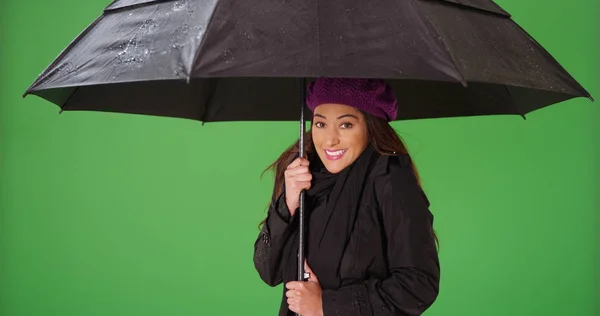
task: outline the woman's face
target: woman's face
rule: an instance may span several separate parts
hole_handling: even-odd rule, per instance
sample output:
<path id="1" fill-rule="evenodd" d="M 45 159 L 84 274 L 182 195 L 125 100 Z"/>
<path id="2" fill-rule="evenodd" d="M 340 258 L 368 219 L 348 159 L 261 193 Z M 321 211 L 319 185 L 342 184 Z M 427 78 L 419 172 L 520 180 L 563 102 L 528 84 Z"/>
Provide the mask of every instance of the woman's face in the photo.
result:
<path id="1" fill-rule="evenodd" d="M 364 116 L 359 110 L 349 106 L 338 104 L 322 104 L 315 108 L 311 131 L 315 148 L 321 160 L 328 171 L 335 174 L 341 171 L 351 164 L 359 157 L 366 147 L 368 143 L 367 128 Z"/>

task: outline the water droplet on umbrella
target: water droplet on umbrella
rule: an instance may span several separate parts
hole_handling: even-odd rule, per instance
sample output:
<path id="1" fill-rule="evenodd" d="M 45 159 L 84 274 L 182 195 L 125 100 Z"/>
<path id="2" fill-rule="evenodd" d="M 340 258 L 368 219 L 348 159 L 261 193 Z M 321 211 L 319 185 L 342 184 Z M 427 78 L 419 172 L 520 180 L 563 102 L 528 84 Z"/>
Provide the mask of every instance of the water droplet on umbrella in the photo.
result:
<path id="1" fill-rule="evenodd" d="M 147 19 L 143 21 L 141 26 L 140 27 L 141 32 L 142 31 L 141 35 L 148 35 L 156 31 L 157 27 L 157 24 L 155 20 L 151 19 Z"/>
<path id="2" fill-rule="evenodd" d="M 144 61 L 140 58 L 134 56 L 126 59 L 120 59 L 118 63 L 121 64 L 141 63 Z"/>
<path id="3" fill-rule="evenodd" d="M 172 10 L 178 12 L 176 11 L 180 11 L 186 8 L 188 4 L 188 2 L 186 1 L 175 1 L 175 4 L 174 2 Z"/>
<path id="4" fill-rule="evenodd" d="M 190 32 L 189 30 L 190 28 L 188 24 L 184 24 L 184 25 L 178 28 L 173 31 L 173 35 L 171 37 L 171 48 L 174 49 L 178 49 L 184 47 L 190 40 Z"/>
<path id="5" fill-rule="evenodd" d="M 77 69 L 69 60 L 68 62 L 64 62 L 59 65 L 55 68 L 50 71 L 47 75 L 46 78 L 59 77 L 64 77 L 73 73 L 77 73 Z"/>
<path id="6" fill-rule="evenodd" d="M 204 35 L 206 31 L 206 24 L 200 24 L 195 26 L 194 25 L 193 29 L 196 34 L 196 39 L 201 40 Z"/>
<path id="7" fill-rule="evenodd" d="M 253 34 L 249 32 L 244 32 L 243 35 L 247 40 L 253 40 L 254 38 Z"/>

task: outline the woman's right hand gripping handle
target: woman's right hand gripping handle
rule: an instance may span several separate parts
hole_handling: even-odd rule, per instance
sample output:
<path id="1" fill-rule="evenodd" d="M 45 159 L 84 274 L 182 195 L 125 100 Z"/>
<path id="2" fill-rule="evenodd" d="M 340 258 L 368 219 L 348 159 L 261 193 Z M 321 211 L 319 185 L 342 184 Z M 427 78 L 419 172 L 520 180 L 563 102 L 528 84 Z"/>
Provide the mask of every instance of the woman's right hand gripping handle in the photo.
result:
<path id="1" fill-rule="evenodd" d="M 270 212 L 278 213 L 267 217 L 267 221 L 263 227 L 261 232 L 255 243 L 254 262 L 256 268 L 260 276 L 265 282 L 271 286 L 275 286 L 279 284 L 283 281 L 283 274 L 282 259 L 284 248 L 293 228 L 289 221 L 299 207 L 299 198 L 300 192 L 304 189 L 310 189 L 312 177 L 308 167 L 309 163 L 307 159 L 298 158 L 289 164 L 284 172 L 285 184 L 285 201 L 278 200 L 274 200 L 271 206 Z M 283 206 L 278 204 L 284 201 L 290 214 L 290 219 L 282 218 Z"/>
<path id="2" fill-rule="evenodd" d="M 311 185 L 312 175 L 309 169 L 309 160 L 299 157 L 289 164 L 284 174 L 285 180 L 285 188 L 286 202 L 291 216 L 293 216 L 295 212 L 299 207 L 299 200 L 301 191 L 310 189 Z"/>

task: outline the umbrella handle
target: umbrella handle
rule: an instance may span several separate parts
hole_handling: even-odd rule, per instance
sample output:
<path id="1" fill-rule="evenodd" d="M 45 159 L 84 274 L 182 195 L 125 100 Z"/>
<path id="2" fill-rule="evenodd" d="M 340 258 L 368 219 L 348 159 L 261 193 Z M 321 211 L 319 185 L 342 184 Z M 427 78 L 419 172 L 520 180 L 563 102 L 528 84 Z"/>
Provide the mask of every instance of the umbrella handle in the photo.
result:
<path id="1" fill-rule="evenodd" d="M 299 214 L 298 257 L 298 281 L 306 281 L 309 277 L 304 270 L 304 264 L 305 258 L 304 254 L 305 226 L 305 215 L 304 211 L 305 207 L 305 190 L 302 190 L 300 194 L 299 205 Z M 299 157 L 305 157 L 304 142 L 304 138 L 306 126 L 305 123 L 304 110 L 306 102 L 306 79 L 303 77 L 300 90 L 302 103 L 301 102 L 300 125 Z M 300 316 L 297 312 L 295 316 Z"/>
<path id="2" fill-rule="evenodd" d="M 302 190 L 300 194 L 299 205 L 299 241 L 298 254 L 298 281 L 305 281 L 306 277 L 304 269 L 304 250 L 305 246 L 304 242 L 305 238 L 305 202 L 305 190 Z M 306 80 L 304 77 L 301 81 L 301 87 L 300 91 L 301 95 L 300 124 L 299 157 L 305 157 L 305 153 L 304 146 L 305 142 L 304 137 L 306 128 L 305 123 L 304 110 L 306 102 Z"/>

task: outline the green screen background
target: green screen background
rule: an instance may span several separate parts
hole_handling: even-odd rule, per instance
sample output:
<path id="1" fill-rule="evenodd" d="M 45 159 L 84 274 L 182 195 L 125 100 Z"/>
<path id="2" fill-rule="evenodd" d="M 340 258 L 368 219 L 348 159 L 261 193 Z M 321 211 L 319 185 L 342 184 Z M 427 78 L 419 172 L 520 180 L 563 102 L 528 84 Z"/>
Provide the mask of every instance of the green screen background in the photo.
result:
<path id="1" fill-rule="evenodd" d="M 296 123 L 200 123 L 186 120 L 94 112 L 66 112 L 58 116 L 58 107 L 35 97 L 21 98 L 22 93 L 45 67 L 109 4 L 108 0 L 67 0 L 57 1 L 3 0 L 0 12 L 1 39 L 0 126 L 0 314 L 6 316 L 165 315 L 277 315 L 282 286 L 271 288 L 261 282 L 252 264 L 253 245 L 271 193 L 272 177 L 259 178 L 262 170 L 298 136 Z M 430 199 L 441 246 L 442 279 L 440 296 L 425 315 L 599 315 L 598 267 L 599 151 L 599 104 L 579 98 L 537 111 L 522 119 L 517 116 L 502 116 L 410 121 L 393 123 L 409 146 Z M 532 0 L 498 0 L 500 4 L 562 64 L 596 99 L 600 98 L 598 68 L 598 0 L 560 1 Z"/>

